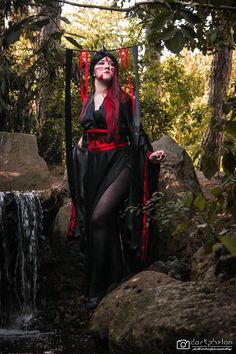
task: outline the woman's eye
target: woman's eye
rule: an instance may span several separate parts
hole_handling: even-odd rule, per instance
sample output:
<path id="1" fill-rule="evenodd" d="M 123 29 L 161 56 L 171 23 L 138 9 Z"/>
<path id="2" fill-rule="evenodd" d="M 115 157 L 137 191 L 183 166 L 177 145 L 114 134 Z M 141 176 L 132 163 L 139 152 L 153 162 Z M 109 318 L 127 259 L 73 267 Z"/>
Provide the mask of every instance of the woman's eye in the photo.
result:
<path id="1" fill-rule="evenodd" d="M 109 65 L 113 67 L 115 67 L 115 64 L 111 61 L 107 63 L 109 64 L 107 65 Z M 105 63 L 105 61 L 100 61 L 96 64 L 99 65 L 104 65 Z"/>

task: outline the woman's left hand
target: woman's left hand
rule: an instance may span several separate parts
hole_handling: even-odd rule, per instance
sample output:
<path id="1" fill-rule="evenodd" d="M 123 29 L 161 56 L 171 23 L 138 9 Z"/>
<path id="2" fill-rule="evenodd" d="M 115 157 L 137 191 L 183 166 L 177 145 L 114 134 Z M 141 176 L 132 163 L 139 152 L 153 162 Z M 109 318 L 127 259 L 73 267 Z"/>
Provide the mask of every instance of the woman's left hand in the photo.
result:
<path id="1" fill-rule="evenodd" d="M 156 150 L 158 151 L 154 151 L 151 155 L 150 153 L 149 160 L 150 162 L 154 164 L 157 164 L 165 161 L 165 154 L 163 150 Z"/>

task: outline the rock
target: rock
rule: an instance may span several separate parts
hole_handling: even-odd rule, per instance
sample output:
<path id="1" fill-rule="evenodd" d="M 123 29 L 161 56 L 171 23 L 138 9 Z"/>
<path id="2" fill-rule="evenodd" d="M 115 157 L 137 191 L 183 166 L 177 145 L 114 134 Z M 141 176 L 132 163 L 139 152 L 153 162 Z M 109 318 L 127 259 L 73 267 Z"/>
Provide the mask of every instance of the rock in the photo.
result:
<path id="1" fill-rule="evenodd" d="M 46 249 L 42 261 L 42 271 L 45 275 L 44 283 L 45 282 L 44 288 L 46 293 L 46 297 L 50 298 L 63 299 L 76 295 L 77 296 L 86 294 L 87 290 L 87 281 L 82 262 L 83 261 L 79 239 L 68 240 L 66 237 L 68 224 L 70 216 L 70 210 L 69 201 L 59 208 L 54 223 L 52 231 L 51 229 L 50 244 L 47 251 Z"/>
<path id="2" fill-rule="evenodd" d="M 63 179 L 62 184 L 64 190 L 68 192 L 69 192 L 69 185 L 68 181 L 67 168 L 65 167 Z"/>
<path id="3" fill-rule="evenodd" d="M 153 271 L 164 273 L 168 275 L 172 278 L 177 279 L 183 281 L 189 280 L 189 276 L 190 270 L 187 263 L 182 260 L 177 259 L 176 257 L 171 257 L 173 258 L 168 259 L 165 261 L 157 261 L 152 264 L 147 268 L 150 270 L 155 270 Z"/>
<path id="4" fill-rule="evenodd" d="M 215 281 L 216 279 L 215 269 L 215 265 L 211 265 L 207 270 L 203 276 L 203 280 L 208 281 Z M 220 276 L 219 279 L 221 278 Z"/>
<path id="5" fill-rule="evenodd" d="M 186 223 L 189 219 L 193 217 L 193 210 L 185 210 L 172 205 L 172 209 L 165 208 L 165 203 L 173 202 L 178 199 L 182 199 L 186 194 L 191 192 L 194 196 L 202 192 L 191 160 L 187 152 L 172 139 L 168 136 L 163 136 L 162 138 L 152 143 L 154 150 L 163 149 L 166 154 L 166 161 L 161 165 L 159 183 L 159 191 L 164 194 L 163 201 L 160 202 L 163 204 L 163 220 L 166 224 L 166 214 L 169 215 L 169 221 L 163 229 L 157 226 L 156 238 L 153 241 L 151 258 L 153 262 L 158 259 L 167 259 L 174 256 L 180 259 L 186 256 L 186 251 L 191 240 L 188 231 L 174 233 L 178 224 Z M 158 204 L 157 206 L 157 213 L 158 211 Z"/>
<path id="6" fill-rule="evenodd" d="M 42 190 L 50 188 L 49 173 L 46 162 L 39 156 L 38 151 L 36 136 L 31 134 L 17 133 L 0 132 L 0 149 L 1 153 L 0 158 L 0 191 L 9 191 L 16 190 L 23 191 Z"/>
<path id="7" fill-rule="evenodd" d="M 228 250 L 224 247 L 223 243 L 217 242 L 212 247 L 212 252 L 205 252 L 205 247 L 201 246 L 195 254 L 191 258 L 191 268 L 192 280 L 201 279 L 211 279 L 213 280 L 217 278 L 226 279 L 230 279 L 236 276 L 236 257 L 234 254 L 230 254 Z M 235 240 L 235 233 L 227 233 L 227 240 Z"/>
<path id="8" fill-rule="evenodd" d="M 109 293 L 101 302 L 97 308 L 90 322 L 90 332 L 95 336 L 104 339 L 108 338 L 109 329 L 114 318 L 115 317 L 120 305 L 126 302 L 131 303 L 134 298 L 138 297 L 142 294 L 144 294 L 151 289 L 155 289 L 161 286 L 171 283 L 178 283 L 178 281 L 174 279 L 163 273 L 159 273 L 151 270 L 147 270 L 139 273 L 121 285 L 116 289 Z"/>
<path id="9" fill-rule="evenodd" d="M 160 191 L 164 192 L 167 200 L 174 200 L 178 197 L 182 197 L 186 192 L 191 192 L 196 195 L 201 192 L 200 184 L 199 183 L 191 160 L 189 156 L 185 150 L 180 146 L 170 137 L 166 135 L 157 141 L 153 142 L 152 145 L 155 150 L 163 149 L 166 154 L 166 161 L 161 165 L 160 178 Z"/>
<path id="10" fill-rule="evenodd" d="M 225 250 L 223 244 L 219 242 L 216 242 L 212 247 L 212 251 L 216 260 L 220 258 L 223 254 Z"/>
<path id="11" fill-rule="evenodd" d="M 222 244 L 219 244 L 223 247 L 218 246 L 218 251 L 216 245 L 214 245 L 213 252 L 215 252 L 216 265 L 215 269 L 215 273 L 216 275 L 220 274 L 224 275 L 228 278 L 232 278 L 232 277 L 236 276 L 236 253 L 235 255 L 236 247 L 236 232 L 232 231 L 228 231 L 221 239 Z"/>
<path id="12" fill-rule="evenodd" d="M 217 262 L 215 268 L 215 274 L 218 275 L 220 274 L 223 275 L 228 278 L 232 278 L 232 277 L 236 276 L 236 255 L 229 255 L 225 256 L 221 256 L 219 260 Z"/>
<path id="13" fill-rule="evenodd" d="M 53 230 L 53 245 L 56 247 L 64 247 L 65 245 L 67 230 L 70 217 L 70 206 L 68 201 L 66 204 L 65 204 L 59 209 L 55 219 Z"/>
<path id="14" fill-rule="evenodd" d="M 213 253 L 206 254 L 204 248 L 204 246 L 201 246 L 196 253 L 192 256 L 191 261 L 191 271 L 192 279 L 196 280 L 197 279 L 202 278 L 200 279 L 204 278 L 204 274 L 213 266 L 215 257 Z"/>
<path id="15" fill-rule="evenodd" d="M 119 306 L 115 315 L 114 319 L 111 323 L 109 333 L 109 345 L 113 354 L 164 354 L 179 353 L 176 350 L 177 341 L 186 340 L 188 345 L 193 349 L 192 345 L 198 341 L 204 341 L 221 340 L 234 345 L 232 351 L 236 349 L 236 323 L 235 319 L 236 305 L 236 296 L 234 288 L 227 283 L 201 281 L 203 282 L 180 282 L 176 283 L 172 282 L 169 284 L 154 288 L 144 292 Z"/>
<path id="16" fill-rule="evenodd" d="M 151 262 L 153 263 L 158 260 L 163 260 L 165 263 L 169 258 L 175 257 L 179 259 L 186 259 L 190 260 L 187 254 L 188 245 L 191 243 L 191 240 L 188 232 L 172 233 L 174 227 L 173 222 L 169 229 L 161 231 L 158 230 L 158 224 L 157 229 L 154 235 L 152 240 L 152 244 L 150 248 L 151 256 Z M 180 220 L 176 223 L 180 223 L 183 222 L 179 219 Z"/>

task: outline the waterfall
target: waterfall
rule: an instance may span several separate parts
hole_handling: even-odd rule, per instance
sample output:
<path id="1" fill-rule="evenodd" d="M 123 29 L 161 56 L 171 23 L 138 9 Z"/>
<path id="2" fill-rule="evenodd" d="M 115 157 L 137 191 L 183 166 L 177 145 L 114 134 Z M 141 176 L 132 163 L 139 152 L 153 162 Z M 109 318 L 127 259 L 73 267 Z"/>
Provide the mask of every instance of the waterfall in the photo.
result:
<path id="1" fill-rule="evenodd" d="M 36 308 L 37 285 L 39 240 L 41 236 L 43 213 L 39 199 L 34 193 L 6 192 L 7 193 L 0 192 L 0 326 L 10 326 L 19 324 L 31 317 Z"/>

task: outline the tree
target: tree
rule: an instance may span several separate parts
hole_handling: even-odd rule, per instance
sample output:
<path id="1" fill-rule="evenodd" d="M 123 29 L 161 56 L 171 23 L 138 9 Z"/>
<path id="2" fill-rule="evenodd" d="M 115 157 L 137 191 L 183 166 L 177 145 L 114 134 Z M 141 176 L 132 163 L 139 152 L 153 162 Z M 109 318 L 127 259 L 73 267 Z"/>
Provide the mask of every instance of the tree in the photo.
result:
<path id="1" fill-rule="evenodd" d="M 224 119 L 222 108 L 224 100 L 226 96 L 231 70 L 232 56 L 232 50 L 235 46 L 236 36 L 236 8 L 233 1 L 229 0 L 227 1 L 216 1 L 208 1 L 207 3 L 203 1 L 190 4 L 184 1 L 168 1 L 142 4 L 143 12 L 140 11 L 140 7 L 134 9 L 134 13 L 142 19 L 144 25 L 148 30 L 148 39 L 152 46 L 158 50 L 162 50 L 163 45 L 174 53 L 178 53 L 185 47 L 192 49 L 199 48 L 204 54 L 214 51 L 215 53 L 212 72 L 210 105 L 213 107 L 210 121 L 202 143 L 202 147 L 204 151 L 204 155 L 201 160 L 201 168 L 206 172 L 209 159 L 216 172 L 220 165 L 220 153 L 222 145 L 222 134 L 220 127 Z"/>
<path id="2" fill-rule="evenodd" d="M 139 40 L 141 43 L 144 39 L 144 38 L 138 25 L 137 26 L 138 20 L 130 18 L 126 19 L 123 14 L 104 10 L 102 13 L 94 9 L 86 8 L 82 8 L 80 11 L 70 14 L 66 12 L 65 16 L 70 19 L 71 24 L 64 23 L 63 26 L 64 30 L 68 33 L 79 39 L 81 47 L 93 50 L 100 50 L 102 43 L 109 49 L 117 48 L 118 47 L 131 45 Z M 100 5 L 101 1 L 99 1 Z"/>
<path id="3" fill-rule="evenodd" d="M 3 38 L 2 34 L 3 34 L 5 30 L 4 11 L 3 7 L 1 7 L 0 10 L 0 81 L 1 85 L 0 94 L 0 117 L 1 115 L 0 124 L 0 130 L 2 130 L 6 124 L 6 116 L 7 104 L 8 88 L 7 71 L 6 64 L 4 59 L 3 46 Z"/>
<path id="4" fill-rule="evenodd" d="M 54 35 L 60 33 L 60 24 L 61 6 L 59 1 L 54 1 L 53 6 L 46 3 L 42 8 L 43 13 L 47 14 L 48 18 L 49 18 L 49 22 L 43 27 L 38 36 L 38 42 L 37 49 L 41 48 L 39 47 L 47 48 L 47 50 L 39 51 L 37 55 L 42 56 L 41 61 L 45 60 L 46 65 L 39 68 L 38 77 L 40 81 L 44 81 L 45 75 L 46 77 L 48 73 L 48 69 L 46 66 L 48 62 L 47 57 L 50 56 L 49 51 L 57 49 L 60 44 L 60 37 Z M 45 108 L 45 103 L 50 93 L 47 86 L 43 86 L 39 95 L 37 102 L 37 114 L 36 112 L 38 124 L 44 120 L 45 112 L 46 106 Z M 53 73 L 53 69 L 51 66 L 51 75 L 55 76 L 57 74 L 55 69 Z"/>
<path id="5" fill-rule="evenodd" d="M 161 59 L 159 65 L 155 58 L 151 59 L 145 56 L 149 61 L 145 62 L 144 71 L 141 76 L 142 80 L 141 85 L 141 101 L 142 115 L 144 119 L 143 123 L 152 140 L 158 139 L 162 134 L 168 134 L 176 140 L 180 144 L 186 148 L 188 152 L 193 158 L 197 158 L 200 148 L 199 136 L 201 136 L 206 126 L 209 113 L 206 98 L 206 93 L 210 61 L 210 57 L 203 57 L 200 52 L 193 55 L 190 51 L 185 50 L 181 56 L 171 56 Z"/>
<path id="6" fill-rule="evenodd" d="M 210 83 L 209 104 L 212 108 L 212 112 L 209 124 L 203 138 L 202 142 L 202 146 L 204 153 L 201 159 L 200 164 L 201 169 L 206 169 L 210 159 L 212 164 L 215 164 L 215 169 L 216 171 L 220 169 L 221 152 L 223 141 L 223 131 L 224 121 L 223 104 L 226 98 L 228 88 L 231 74 L 232 64 L 232 50 L 226 47 L 221 47 L 215 54 L 212 63 L 211 78 Z"/>
<path id="7" fill-rule="evenodd" d="M 59 13 L 54 17 L 59 18 L 67 24 L 62 30 L 54 30 L 51 34 L 52 43 L 63 37 L 62 46 L 68 45 L 65 39 L 78 48 L 87 47 L 98 49 L 102 42 L 111 48 L 128 45 L 135 42 L 144 43 L 142 32 L 143 28 L 147 34 L 145 45 L 149 50 L 153 49 L 155 57 L 164 46 L 177 53 L 185 46 L 192 49 L 198 48 L 205 53 L 217 50 L 224 45 L 230 48 L 234 45 L 235 37 L 235 9 L 233 1 L 207 1 L 195 2 L 190 5 L 188 1 L 158 0 L 154 1 L 137 1 L 134 5 L 123 7 L 118 7 L 115 0 L 111 6 L 103 5 L 99 2 L 89 1 L 83 4 L 74 3 L 80 8 L 77 18 L 73 18 L 73 25 L 77 22 L 77 26 L 70 26 L 67 19 L 61 17 Z M 25 104 L 18 111 L 20 117 L 24 114 L 25 118 L 22 122 L 12 113 L 11 117 L 17 124 L 17 130 L 32 131 L 40 133 L 45 121 L 54 121 L 52 110 L 58 118 L 62 116 L 63 94 L 63 50 L 57 48 L 47 51 L 49 41 L 43 39 L 41 48 L 36 41 L 38 34 L 45 32 L 45 26 L 49 26 L 55 9 L 56 0 L 40 0 L 36 2 L 32 0 L 13 0 L 2 2 L 4 10 L 4 16 L 12 19 L 6 23 L 8 27 L 3 29 L 1 40 L 6 51 L 20 41 L 30 39 L 31 47 L 28 53 L 29 59 L 22 61 L 21 67 L 28 70 L 19 70 L 20 62 L 11 66 L 10 71 L 14 69 L 15 86 L 10 88 L 11 110 L 18 96 L 25 100 Z M 155 89 L 149 96 L 153 101 L 152 105 L 148 104 L 148 93 L 150 87 L 146 78 L 150 77 L 152 69 L 146 70 L 150 62 L 145 68 L 145 57 L 142 64 L 146 71 L 143 75 L 143 84 L 147 86 L 143 91 L 143 105 L 146 109 L 148 119 L 154 123 L 154 117 L 161 116 L 162 127 L 157 127 L 157 123 L 152 125 L 152 136 L 156 136 L 156 132 L 174 127 L 172 120 L 171 106 L 168 102 L 168 95 L 164 97 L 165 90 L 160 91 L 159 77 L 153 68 L 153 76 L 158 80 L 158 84 L 152 80 Z M 47 87 L 51 95 L 44 94 L 44 108 L 39 110 L 44 113 L 38 121 L 43 123 L 34 125 L 37 114 L 27 111 L 27 105 L 30 109 L 34 107 L 32 103 L 35 97 L 41 97 L 40 89 Z M 186 130 L 185 118 L 190 116 L 179 113 L 178 118 L 178 124 Z M 125 22 L 123 15 L 124 13 L 128 16 L 128 20 L 133 24 L 123 29 L 119 24 Z M 81 104 L 77 94 L 77 87 L 72 94 L 76 96 L 76 102 Z M 5 95 L 3 101 L 6 107 L 10 95 Z M 88 15 L 92 8 L 101 9 L 94 11 L 95 16 Z M 193 103 L 186 109 L 193 113 Z M 15 61 L 14 50 L 10 49 L 10 54 Z M 18 79 L 24 89 L 19 92 Z M 43 69 L 45 74 L 41 80 L 39 74 Z M 13 123 L 5 129 L 16 129 Z M 113 27 L 107 26 L 112 16 Z M 17 11 L 21 11 L 21 17 L 14 16 Z M 31 124 L 26 125 L 28 113 Z M 176 92 L 181 89 L 181 85 L 176 85 Z M 184 142 L 184 138 L 177 134 L 179 140 Z M 5 73 L 5 77 L 9 77 L 9 68 Z M 74 109 L 78 117 L 79 106 Z M 178 99 L 176 103 L 172 99 L 172 104 L 179 104 Z M 58 74 L 62 77 L 61 80 L 57 79 Z M 1 85 L 6 91 L 7 85 Z M 11 121 L 8 114 L 7 123 Z M 27 90 L 30 85 L 33 89 Z M 61 4 L 68 2 L 62 0 Z M 109 36 L 105 35 L 109 30 Z M 10 80 L 12 86 L 14 80 Z M 195 117 L 199 116 L 199 110 Z M 103 30 L 101 31 L 101 22 Z M 1 77 L 3 83 L 3 75 Z"/>

